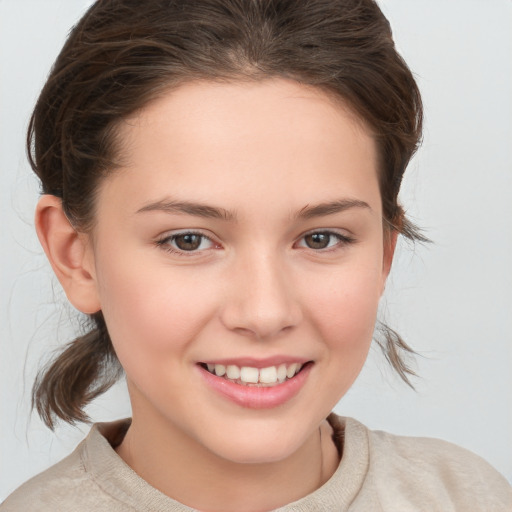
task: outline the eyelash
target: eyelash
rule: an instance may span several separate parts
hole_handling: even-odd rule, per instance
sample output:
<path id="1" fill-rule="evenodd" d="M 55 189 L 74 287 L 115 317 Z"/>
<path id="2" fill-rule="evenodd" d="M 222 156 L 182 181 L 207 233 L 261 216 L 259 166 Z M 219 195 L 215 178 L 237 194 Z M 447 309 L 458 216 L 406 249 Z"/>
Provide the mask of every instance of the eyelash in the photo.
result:
<path id="1" fill-rule="evenodd" d="M 325 235 L 329 236 L 329 243 L 332 238 L 336 238 L 338 242 L 333 245 L 323 248 L 314 249 L 314 248 L 302 245 L 302 248 L 309 249 L 319 253 L 329 252 L 338 250 L 345 246 L 355 243 L 356 239 L 348 235 L 344 234 L 334 231 L 326 229 L 327 230 L 316 230 L 308 232 L 302 235 L 299 239 L 299 241 L 304 241 L 308 236 L 321 235 Z"/>
<path id="2" fill-rule="evenodd" d="M 208 249 L 199 250 L 195 249 L 189 251 L 171 246 L 171 243 L 180 237 L 191 236 L 196 236 L 201 238 L 200 246 L 205 241 L 210 241 L 215 247 L 215 242 L 208 236 L 201 232 L 200 231 L 185 231 L 166 236 L 161 239 L 156 241 L 156 245 L 167 252 L 180 256 L 189 257 L 196 255 Z M 302 234 L 298 241 L 304 241 L 307 236 L 321 235 L 325 235 L 329 236 L 329 244 L 333 236 L 338 241 L 334 245 L 316 249 L 305 245 L 299 246 L 305 249 L 309 249 L 315 252 L 320 253 L 336 251 L 344 246 L 355 243 L 356 239 L 350 236 L 339 233 L 335 231 L 327 230 L 316 230 Z"/>
<path id="3" fill-rule="evenodd" d="M 189 251 L 174 247 L 170 244 L 180 237 L 191 236 L 189 235 L 200 237 L 202 245 L 203 241 L 208 241 L 215 245 L 215 243 L 212 239 L 200 231 L 191 231 L 184 231 L 170 235 L 166 236 L 159 240 L 157 240 L 156 245 L 161 248 L 167 252 L 180 256 L 189 257 L 201 252 L 196 249 Z"/>

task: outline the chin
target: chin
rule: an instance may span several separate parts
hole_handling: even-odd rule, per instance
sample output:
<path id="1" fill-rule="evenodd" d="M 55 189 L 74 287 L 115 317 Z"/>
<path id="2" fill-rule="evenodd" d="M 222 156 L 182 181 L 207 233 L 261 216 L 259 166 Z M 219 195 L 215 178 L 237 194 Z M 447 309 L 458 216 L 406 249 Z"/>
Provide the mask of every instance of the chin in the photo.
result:
<path id="1" fill-rule="evenodd" d="M 224 432 L 222 438 L 217 437 L 208 441 L 204 440 L 204 444 L 216 455 L 231 462 L 239 464 L 261 464 L 277 462 L 289 458 L 304 445 L 311 434 L 304 432 L 291 432 L 289 428 L 281 429 L 269 426 L 265 429 L 262 425 L 261 429 L 245 429 L 241 427 L 235 432 Z"/>
<path id="2" fill-rule="evenodd" d="M 283 443 L 277 442 L 272 444 L 253 442 L 252 445 L 245 443 L 239 447 L 231 446 L 222 448 L 217 455 L 235 464 L 262 464 L 273 463 L 285 460 L 294 454 L 297 448 L 283 447 Z"/>

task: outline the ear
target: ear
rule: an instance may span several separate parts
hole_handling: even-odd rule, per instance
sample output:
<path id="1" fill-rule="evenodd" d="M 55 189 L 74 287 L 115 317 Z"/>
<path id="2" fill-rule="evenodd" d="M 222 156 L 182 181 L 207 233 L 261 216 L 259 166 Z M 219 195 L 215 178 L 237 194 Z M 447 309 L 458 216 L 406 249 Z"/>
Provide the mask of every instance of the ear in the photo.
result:
<path id="1" fill-rule="evenodd" d="M 70 223 L 62 208 L 62 203 L 61 199 L 51 195 L 43 195 L 40 199 L 36 208 L 35 221 L 36 231 L 40 242 L 52 267 L 68 298 L 72 305 L 82 312 L 89 314 L 95 313 L 101 309 L 97 292 L 96 281 L 94 277 L 94 260 L 92 256 L 92 251 L 85 234 L 78 233 Z"/>
<path id="2" fill-rule="evenodd" d="M 396 247 L 399 232 L 394 229 L 385 230 L 384 235 L 383 261 L 382 274 L 382 285 L 381 294 L 384 292 L 386 281 L 391 269 L 393 259 Z"/>

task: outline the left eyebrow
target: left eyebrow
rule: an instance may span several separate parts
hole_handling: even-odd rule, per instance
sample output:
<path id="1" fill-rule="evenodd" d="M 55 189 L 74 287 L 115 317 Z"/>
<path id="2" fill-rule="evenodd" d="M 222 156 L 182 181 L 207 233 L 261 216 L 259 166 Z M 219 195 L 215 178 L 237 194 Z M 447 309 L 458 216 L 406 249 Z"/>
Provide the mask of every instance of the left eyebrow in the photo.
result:
<path id="1" fill-rule="evenodd" d="M 311 206 L 307 205 L 298 212 L 296 216 L 297 219 L 308 219 L 335 214 L 354 208 L 359 208 L 372 210 L 368 203 L 355 199 L 342 199 Z"/>

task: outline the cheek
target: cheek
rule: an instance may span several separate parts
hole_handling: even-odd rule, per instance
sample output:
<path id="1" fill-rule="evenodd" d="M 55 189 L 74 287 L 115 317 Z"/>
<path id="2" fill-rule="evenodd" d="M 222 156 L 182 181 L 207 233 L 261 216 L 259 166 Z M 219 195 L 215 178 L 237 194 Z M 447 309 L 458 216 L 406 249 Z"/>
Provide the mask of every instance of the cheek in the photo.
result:
<path id="1" fill-rule="evenodd" d="M 206 285 L 189 278 L 185 284 L 179 275 L 168 272 L 155 272 L 126 264 L 112 266 L 107 263 L 97 277 L 101 284 L 100 295 L 102 309 L 115 350 L 125 370 L 129 373 L 129 368 L 135 365 L 149 367 L 154 366 L 155 362 L 168 358 L 168 364 L 176 364 L 188 345 L 209 320 L 215 308 Z"/>
<path id="2" fill-rule="evenodd" d="M 382 275 L 378 265 L 366 265 L 362 264 L 344 268 L 332 274 L 323 282 L 317 279 L 315 285 L 308 287 L 310 314 L 313 318 L 313 323 L 319 331 L 330 351 L 342 351 L 345 357 L 353 357 L 359 360 L 364 359 L 372 339 L 377 313 L 381 287 Z"/>

